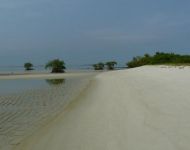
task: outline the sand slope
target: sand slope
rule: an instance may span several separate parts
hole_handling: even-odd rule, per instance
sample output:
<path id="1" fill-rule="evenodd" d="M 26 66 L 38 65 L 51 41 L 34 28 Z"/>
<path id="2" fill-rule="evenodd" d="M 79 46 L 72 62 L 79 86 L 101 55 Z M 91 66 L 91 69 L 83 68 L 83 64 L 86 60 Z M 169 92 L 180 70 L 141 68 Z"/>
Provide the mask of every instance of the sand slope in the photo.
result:
<path id="1" fill-rule="evenodd" d="M 97 76 L 89 89 L 76 101 L 69 106 L 66 112 L 65 112 L 49 125 L 23 142 L 18 148 L 18 150 L 186 150 L 190 149 L 190 94 L 190 69 L 166 68 L 146 66 L 139 68 L 121 71 L 115 71 L 101 74 Z"/>

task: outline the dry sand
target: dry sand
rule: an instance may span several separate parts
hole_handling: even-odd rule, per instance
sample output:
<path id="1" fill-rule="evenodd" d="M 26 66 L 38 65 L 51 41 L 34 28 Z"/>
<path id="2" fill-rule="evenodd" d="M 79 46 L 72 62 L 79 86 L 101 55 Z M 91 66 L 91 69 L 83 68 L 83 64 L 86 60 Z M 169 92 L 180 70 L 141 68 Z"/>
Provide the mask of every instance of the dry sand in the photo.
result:
<path id="1" fill-rule="evenodd" d="M 186 68 L 182 69 L 171 67 L 164 68 L 160 66 L 156 67 L 148 66 L 127 70 L 103 73 L 95 77 L 95 79 L 89 88 L 81 95 L 79 99 L 74 102 L 67 108 L 65 112 L 48 125 L 32 136 L 28 138 L 21 144 L 17 148 L 17 150 L 189 150 L 190 148 L 190 93 L 190 69 Z"/>

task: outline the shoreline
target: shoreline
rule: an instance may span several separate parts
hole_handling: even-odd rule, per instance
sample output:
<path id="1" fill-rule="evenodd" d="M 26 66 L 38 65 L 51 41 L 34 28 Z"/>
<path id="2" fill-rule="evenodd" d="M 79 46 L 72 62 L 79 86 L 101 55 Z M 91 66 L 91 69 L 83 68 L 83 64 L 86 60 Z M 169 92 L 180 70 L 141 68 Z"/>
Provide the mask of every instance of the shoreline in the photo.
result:
<path id="1" fill-rule="evenodd" d="M 96 74 L 94 73 L 82 73 L 76 74 L 74 73 L 72 77 L 71 74 L 64 76 L 64 81 L 57 85 L 46 83 L 40 88 L 34 88 L 36 87 L 29 88 L 25 88 L 23 91 L 11 92 L 0 96 L 0 108 L 1 116 L 0 114 L 1 119 L 0 124 L 1 128 L 0 135 L 0 149 L 5 150 L 11 150 L 23 140 L 27 137 L 41 129 L 44 125 L 48 124 L 58 116 L 62 113 L 69 103 L 73 101 L 90 84 L 91 80 Z M 24 84 L 22 83 L 28 83 L 28 86 L 30 86 L 31 82 L 18 80 L 13 82 L 8 80 L 8 83 L 15 84 L 21 84 L 21 88 Z M 39 83 L 40 82 L 45 82 L 44 79 L 47 79 L 47 76 L 40 75 L 40 79 L 38 75 Z M 59 75 L 55 76 L 51 74 L 52 79 L 60 79 Z M 2 85 L 6 86 L 7 81 L 4 80 Z M 32 84 L 35 84 L 38 80 L 34 82 L 32 80 Z M 48 75 L 48 79 L 52 80 L 51 79 Z M 20 88 L 20 85 L 18 85 L 17 88 Z M 63 76 L 61 73 L 61 79 Z M 41 81 L 41 77 L 43 80 Z M 11 84 L 7 85 L 11 86 Z M 7 120 L 9 121 L 2 121 Z"/>
<path id="2" fill-rule="evenodd" d="M 2 74 L 0 76 L 0 80 L 18 79 L 36 79 L 40 78 L 38 79 L 51 78 L 56 78 L 54 79 L 60 78 L 73 77 L 87 75 L 94 74 L 95 72 L 90 71 L 88 72 L 74 72 L 58 73 L 29 73 L 11 74 L 10 75 Z"/>
<path id="3" fill-rule="evenodd" d="M 188 116 L 190 112 L 190 102 L 189 98 L 190 80 L 188 80 L 190 76 L 190 69 L 166 68 L 151 66 L 146 66 L 137 68 L 119 71 L 113 71 L 100 74 L 95 77 L 93 82 L 89 88 L 76 100 L 71 103 L 61 115 L 52 122 L 38 132 L 35 133 L 18 146 L 15 150 L 90 150 L 88 149 L 95 150 L 123 150 L 127 149 L 131 150 L 164 149 L 171 150 L 176 149 L 189 149 L 190 131 L 189 133 L 190 120 Z"/>
<path id="4" fill-rule="evenodd" d="M 38 79 L 49 78 L 57 78 L 72 77 L 84 75 L 86 74 L 103 73 L 109 72 L 110 71 L 103 70 L 103 71 L 85 70 L 79 70 L 75 71 L 70 71 L 63 73 L 59 73 L 41 72 L 22 72 L 16 73 L 18 72 L 8 73 L 0 73 L 0 80 L 19 79 L 35 79 L 40 78 Z M 146 66 L 137 67 L 135 68 L 147 67 L 169 68 L 173 68 L 186 69 L 190 68 L 190 66 L 186 66 L 182 65 L 183 66 L 167 65 L 144 65 Z M 136 69 L 134 68 L 127 68 L 125 69 L 121 69 L 123 70 Z M 115 71 L 122 71 L 120 70 L 112 70 Z"/>

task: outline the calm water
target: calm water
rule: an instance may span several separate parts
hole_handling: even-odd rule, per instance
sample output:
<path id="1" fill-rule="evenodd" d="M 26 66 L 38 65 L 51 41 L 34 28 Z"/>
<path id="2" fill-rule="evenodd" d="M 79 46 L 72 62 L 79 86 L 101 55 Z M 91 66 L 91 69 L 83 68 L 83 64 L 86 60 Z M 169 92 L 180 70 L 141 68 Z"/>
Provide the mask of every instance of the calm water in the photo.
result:
<path id="1" fill-rule="evenodd" d="M 19 80 L 0 80 L 0 95 L 10 94 L 13 93 L 22 92 L 32 89 L 39 89 L 44 88 L 48 86 L 48 82 L 47 84 L 46 80 L 31 80 L 27 79 L 23 80 L 17 79 Z"/>
<path id="2" fill-rule="evenodd" d="M 36 79 L 28 80 L 30 79 L 20 80 L 0 80 L 0 149 L 5 150 L 3 149 L 10 150 L 20 143 L 23 139 L 30 135 L 39 129 L 50 121 L 56 116 L 63 111 L 66 106 L 78 96 L 89 83 L 93 75 L 91 74 L 89 75 L 83 75 L 75 77 L 62 79 Z"/>
<path id="3" fill-rule="evenodd" d="M 0 66 L 0 73 L 13 73 L 11 72 L 17 73 L 24 72 L 25 71 L 23 66 Z M 44 72 L 48 71 L 44 69 L 44 66 L 39 66 L 35 67 L 35 68 L 34 72 Z"/>

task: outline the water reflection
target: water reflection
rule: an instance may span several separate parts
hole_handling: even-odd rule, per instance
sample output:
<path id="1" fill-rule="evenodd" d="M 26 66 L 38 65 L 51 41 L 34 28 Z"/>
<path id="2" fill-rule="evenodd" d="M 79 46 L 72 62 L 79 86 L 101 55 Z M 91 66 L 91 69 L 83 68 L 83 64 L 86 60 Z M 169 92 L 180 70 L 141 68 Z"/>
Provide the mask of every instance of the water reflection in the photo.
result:
<path id="1" fill-rule="evenodd" d="M 46 81 L 50 86 L 54 85 L 52 86 L 57 85 L 61 85 L 65 83 L 65 79 L 46 79 Z"/>

